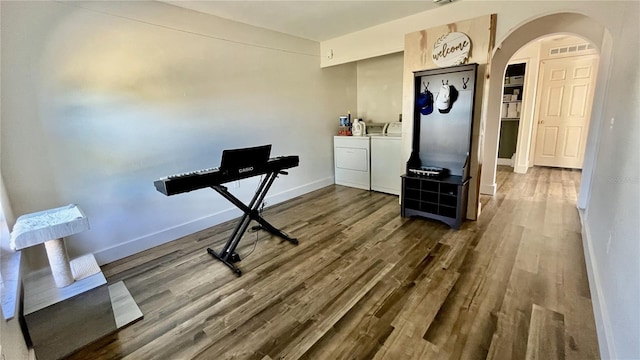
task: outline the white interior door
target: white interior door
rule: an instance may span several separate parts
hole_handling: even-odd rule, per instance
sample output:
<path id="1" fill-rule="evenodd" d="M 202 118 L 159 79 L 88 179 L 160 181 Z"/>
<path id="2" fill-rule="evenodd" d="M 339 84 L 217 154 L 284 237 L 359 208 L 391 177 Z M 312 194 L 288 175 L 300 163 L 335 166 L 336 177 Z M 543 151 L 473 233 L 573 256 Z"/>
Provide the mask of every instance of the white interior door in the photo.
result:
<path id="1" fill-rule="evenodd" d="M 539 101 L 537 133 L 534 160 L 534 165 L 570 168 L 582 168 L 583 163 L 593 98 L 598 60 L 598 56 L 582 56 L 576 57 L 542 61 L 541 66 L 540 84 L 541 94 Z"/>

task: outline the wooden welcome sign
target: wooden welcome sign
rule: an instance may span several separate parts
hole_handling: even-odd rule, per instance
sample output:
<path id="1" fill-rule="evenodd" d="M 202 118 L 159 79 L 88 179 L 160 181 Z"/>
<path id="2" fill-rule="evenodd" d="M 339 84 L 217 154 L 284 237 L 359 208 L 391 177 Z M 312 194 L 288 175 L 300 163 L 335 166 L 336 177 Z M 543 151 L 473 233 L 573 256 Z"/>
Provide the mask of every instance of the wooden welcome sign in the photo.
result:
<path id="1" fill-rule="evenodd" d="M 432 59 L 435 64 L 440 67 L 445 67 L 463 64 L 468 60 L 471 47 L 471 41 L 466 34 L 459 32 L 451 32 L 441 36 L 435 41 L 432 53 Z"/>

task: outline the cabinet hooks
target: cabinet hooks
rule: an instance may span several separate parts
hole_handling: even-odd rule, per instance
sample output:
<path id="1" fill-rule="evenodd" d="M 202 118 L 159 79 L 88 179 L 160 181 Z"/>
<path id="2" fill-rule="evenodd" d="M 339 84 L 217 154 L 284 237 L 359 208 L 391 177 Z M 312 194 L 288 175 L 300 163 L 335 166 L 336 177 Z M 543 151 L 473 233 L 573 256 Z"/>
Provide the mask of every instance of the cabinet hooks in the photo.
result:
<path id="1" fill-rule="evenodd" d="M 468 77 L 467 76 L 466 81 L 464 77 L 462 78 L 463 84 L 463 89 L 467 89 L 467 83 L 469 82 L 470 78 Z"/>
<path id="2" fill-rule="evenodd" d="M 442 81 L 442 85 L 445 86 L 445 85 L 449 85 L 449 82 L 447 78 L 446 83 L 445 82 L 444 78 Z"/>

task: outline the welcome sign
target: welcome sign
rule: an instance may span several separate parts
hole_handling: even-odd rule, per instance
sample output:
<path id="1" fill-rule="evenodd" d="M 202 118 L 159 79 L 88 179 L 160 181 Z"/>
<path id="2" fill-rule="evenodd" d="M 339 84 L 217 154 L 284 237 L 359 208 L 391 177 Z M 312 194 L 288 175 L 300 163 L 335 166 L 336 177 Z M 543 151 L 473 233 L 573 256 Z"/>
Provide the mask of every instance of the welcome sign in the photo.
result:
<path id="1" fill-rule="evenodd" d="M 458 32 L 451 32 L 439 37 L 434 44 L 432 55 L 432 59 L 435 64 L 440 67 L 445 67 L 463 64 L 468 60 L 471 47 L 471 41 L 466 34 Z"/>

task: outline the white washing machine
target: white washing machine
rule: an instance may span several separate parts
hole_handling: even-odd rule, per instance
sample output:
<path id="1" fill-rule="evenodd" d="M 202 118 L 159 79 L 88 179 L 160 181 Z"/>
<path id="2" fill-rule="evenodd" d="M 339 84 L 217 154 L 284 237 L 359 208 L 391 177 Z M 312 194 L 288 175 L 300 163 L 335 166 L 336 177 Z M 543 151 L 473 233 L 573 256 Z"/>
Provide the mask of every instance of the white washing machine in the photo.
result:
<path id="1" fill-rule="evenodd" d="M 401 189 L 401 176 L 404 172 L 404 165 L 402 159 L 401 149 L 402 141 L 402 123 L 401 122 L 391 123 L 385 128 L 384 134 L 370 136 L 371 142 L 371 190 L 383 192 L 396 195 L 400 195 Z"/>
<path id="2" fill-rule="evenodd" d="M 397 195 L 400 195 L 401 185 L 401 176 L 403 172 L 403 168 L 401 158 L 401 136 L 397 135 L 376 135 L 371 137 L 371 190 Z"/>
<path id="3" fill-rule="evenodd" d="M 334 154 L 335 176 L 335 184 L 353 187 L 371 191 L 370 146 L 369 136 L 334 136 Z"/>

